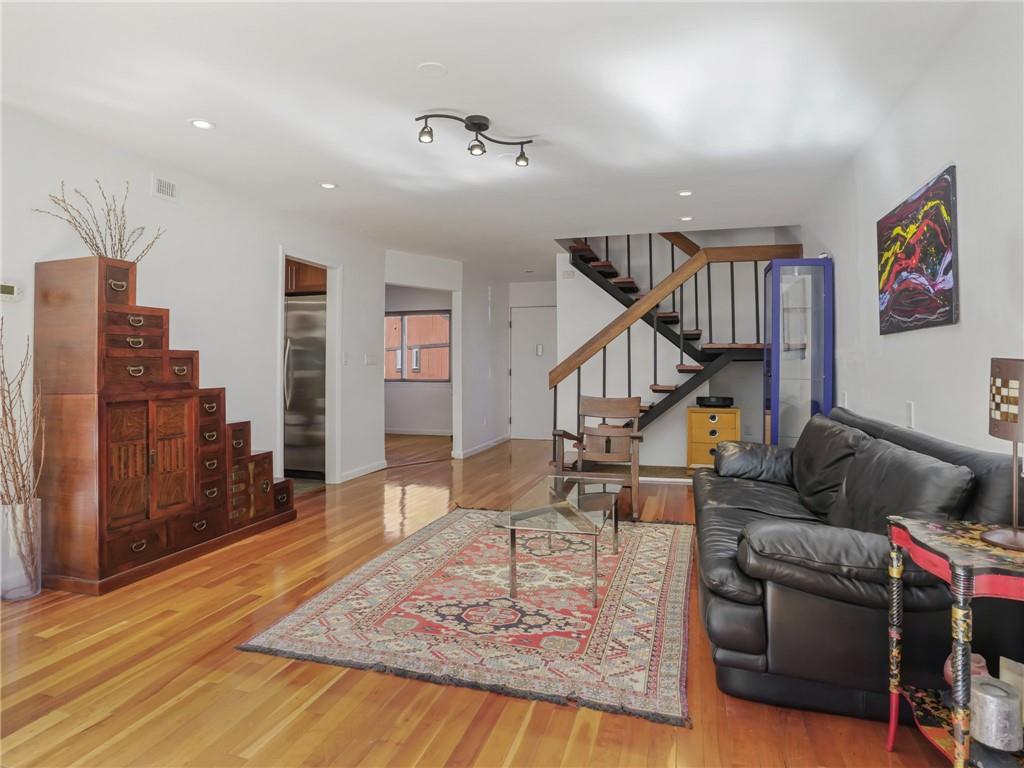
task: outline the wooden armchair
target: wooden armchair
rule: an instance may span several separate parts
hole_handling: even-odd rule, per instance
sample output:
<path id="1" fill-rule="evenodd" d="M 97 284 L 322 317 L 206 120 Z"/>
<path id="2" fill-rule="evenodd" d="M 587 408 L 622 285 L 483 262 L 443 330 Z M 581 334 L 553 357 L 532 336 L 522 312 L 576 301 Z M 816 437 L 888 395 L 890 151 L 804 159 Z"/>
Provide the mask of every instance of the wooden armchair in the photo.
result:
<path id="1" fill-rule="evenodd" d="M 560 472 L 565 468 L 565 440 L 573 440 L 572 445 L 577 451 L 576 470 L 582 472 L 585 461 L 618 464 L 629 464 L 629 482 L 632 519 L 638 519 L 640 510 L 638 500 L 639 470 L 639 444 L 643 438 L 637 429 L 640 413 L 641 402 L 639 397 L 623 398 L 607 398 L 582 396 L 579 403 L 577 435 L 564 430 L 556 430 L 552 433 L 556 439 L 555 464 Z M 608 423 L 608 419 L 622 423 Z"/>

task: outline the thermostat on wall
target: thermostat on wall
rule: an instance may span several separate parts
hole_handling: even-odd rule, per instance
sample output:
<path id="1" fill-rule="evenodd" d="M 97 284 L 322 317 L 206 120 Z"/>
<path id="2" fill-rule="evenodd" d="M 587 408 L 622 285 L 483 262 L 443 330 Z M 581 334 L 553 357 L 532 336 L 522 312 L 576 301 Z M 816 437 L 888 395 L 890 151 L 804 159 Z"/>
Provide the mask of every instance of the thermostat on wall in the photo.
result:
<path id="1" fill-rule="evenodd" d="M 0 282 L 0 298 L 4 301 L 19 301 L 23 295 L 23 290 L 20 284 L 12 282 L 2 281 L 4 282 Z"/>

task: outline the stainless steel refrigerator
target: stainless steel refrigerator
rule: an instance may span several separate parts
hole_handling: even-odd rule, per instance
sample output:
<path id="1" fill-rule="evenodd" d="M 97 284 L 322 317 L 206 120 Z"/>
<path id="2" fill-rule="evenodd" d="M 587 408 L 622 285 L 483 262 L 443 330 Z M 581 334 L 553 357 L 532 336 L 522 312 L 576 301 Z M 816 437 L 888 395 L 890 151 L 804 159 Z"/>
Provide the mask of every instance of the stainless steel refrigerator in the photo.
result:
<path id="1" fill-rule="evenodd" d="M 286 476 L 325 479 L 326 339 L 326 294 L 303 296 L 290 296 L 285 298 L 284 388 L 284 467 Z"/>

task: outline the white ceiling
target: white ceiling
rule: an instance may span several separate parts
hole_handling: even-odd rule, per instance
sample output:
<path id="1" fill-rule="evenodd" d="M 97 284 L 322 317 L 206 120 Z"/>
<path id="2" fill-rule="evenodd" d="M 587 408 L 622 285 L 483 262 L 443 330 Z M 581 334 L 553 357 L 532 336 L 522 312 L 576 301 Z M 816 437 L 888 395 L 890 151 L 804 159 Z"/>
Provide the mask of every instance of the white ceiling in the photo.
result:
<path id="1" fill-rule="evenodd" d="M 280 209 L 323 215 L 391 248 L 488 264 L 497 275 L 521 280 L 529 267 L 550 278 L 553 238 L 587 234 L 709 229 L 792 224 L 926 67 L 970 5 L 945 3 L 709 4 L 570 3 L 566 4 L 7 4 L 3 8 L 3 100 L 237 189 Z M 413 117 L 426 110 L 487 114 L 496 137 L 537 137 L 529 169 L 518 168 L 494 146 L 478 159 L 464 149 L 470 136 L 457 122 L 436 121 L 434 144 L 419 145 Z M 423 61 L 441 61 L 449 70 L 443 79 L 425 79 L 416 68 Z M 214 120 L 218 129 L 200 132 L 186 123 L 193 116 Z M 339 184 L 331 193 L 318 188 L 323 179 Z M 677 196 L 682 187 L 695 191 L 690 199 Z"/>

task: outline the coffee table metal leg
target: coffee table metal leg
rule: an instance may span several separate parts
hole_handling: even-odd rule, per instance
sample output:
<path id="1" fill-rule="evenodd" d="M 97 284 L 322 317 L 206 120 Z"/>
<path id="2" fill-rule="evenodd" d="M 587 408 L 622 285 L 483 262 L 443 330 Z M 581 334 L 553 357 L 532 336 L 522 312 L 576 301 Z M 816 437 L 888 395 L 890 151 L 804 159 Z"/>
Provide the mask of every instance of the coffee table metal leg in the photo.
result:
<path id="1" fill-rule="evenodd" d="M 516 598 L 517 594 L 516 556 L 516 530 L 510 527 L 509 548 L 510 546 L 509 558 L 510 598 Z"/>
<path id="2" fill-rule="evenodd" d="M 598 604 L 597 590 L 598 570 L 598 537 L 593 535 L 592 540 L 593 578 L 592 587 L 593 606 L 596 608 Z"/>
<path id="3" fill-rule="evenodd" d="M 618 532 L 617 498 L 617 496 L 614 496 L 612 502 L 613 535 L 613 554 L 617 554 L 619 545 Z"/>

